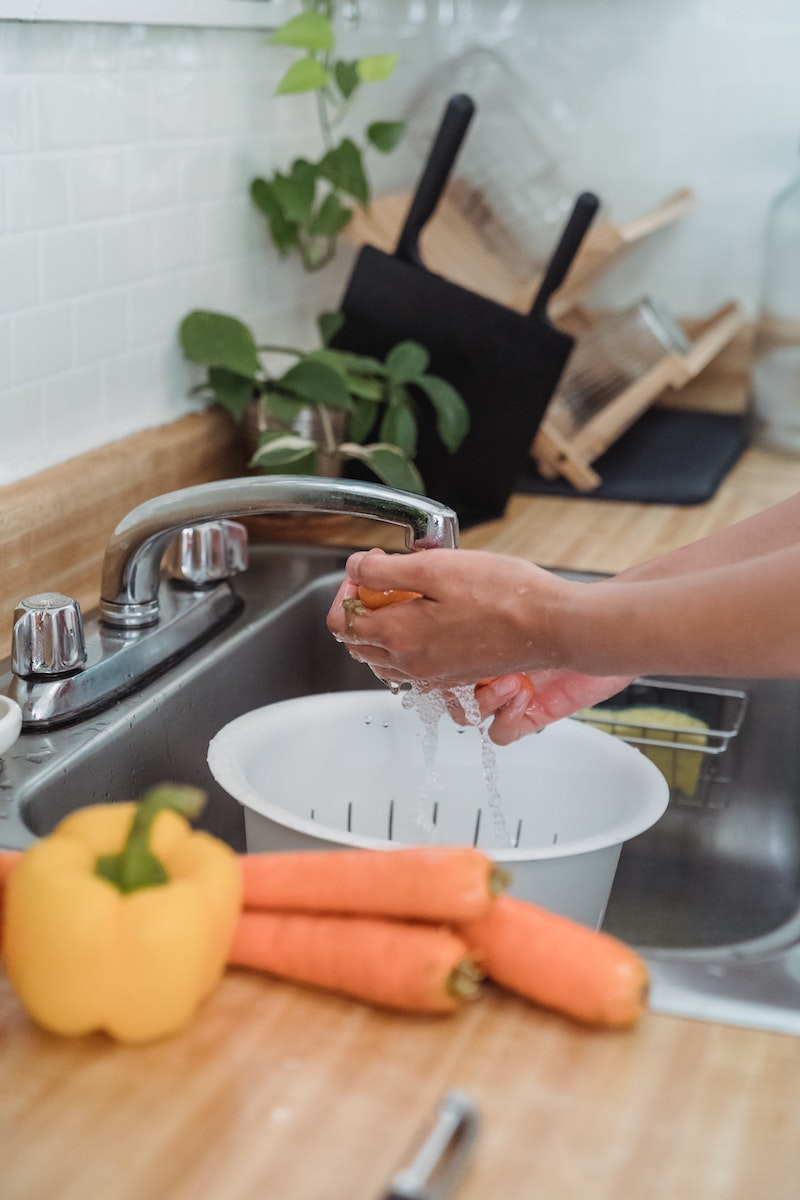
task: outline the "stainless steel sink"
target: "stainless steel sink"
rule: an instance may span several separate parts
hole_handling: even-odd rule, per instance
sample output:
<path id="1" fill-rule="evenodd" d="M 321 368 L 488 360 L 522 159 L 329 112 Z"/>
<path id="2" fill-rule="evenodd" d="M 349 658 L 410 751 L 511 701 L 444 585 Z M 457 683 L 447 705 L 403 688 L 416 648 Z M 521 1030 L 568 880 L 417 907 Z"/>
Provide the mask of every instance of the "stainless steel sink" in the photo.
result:
<path id="1" fill-rule="evenodd" d="M 800 681 L 725 681 L 748 694 L 743 726 L 726 753 L 724 787 L 706 802 L 672 803 L 659 824 L 624 846 L 606 917 L 606 929 L 642 949 L 653 975 L 653 1009 L 800 1034 L 800 737 Z M 210 797 L 201 823 L 239 850 L 245 850 L 242 809 L 216 786 L 205 763 L 210 738 L 236 715 L 275 701 L 316 692 L 380 686 L 368 668 L 355 663 L 326 630 L 324 616 L 342 575 L 345 551 L 308 547 L 254 547 L 249 570 L 235 581 L 242 608 L 203 647 L 100 714 L 53 731 L 25 733 L 0 763 L 0 846 L 21 848 L 49 832 L 64 814 L 84 804 L 135 797 L 149 785 L 166 779 L 199 784 Z M 7 691 L 9 676 L 0 677 L 0 691 Z"/>

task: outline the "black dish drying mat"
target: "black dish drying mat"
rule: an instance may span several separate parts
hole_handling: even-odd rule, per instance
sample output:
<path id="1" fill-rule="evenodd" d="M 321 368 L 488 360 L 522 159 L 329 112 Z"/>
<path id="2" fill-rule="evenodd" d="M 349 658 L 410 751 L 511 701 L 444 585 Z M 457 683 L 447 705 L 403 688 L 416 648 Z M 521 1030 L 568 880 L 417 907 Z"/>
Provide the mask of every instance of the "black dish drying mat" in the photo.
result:
<path id="1" fill-rule="evenodd" d="M 744 416 L 653 408 L 649 410 L 592 465 L 603 481 L 595 491 L 583 493 L 561 478 L 550 480 L 542 478 L 532 460 L 517 483 L 518 492 L 627 502 L 690 505 L 702 503 L 710 498 L 749 444 L 749 424 Z"/>

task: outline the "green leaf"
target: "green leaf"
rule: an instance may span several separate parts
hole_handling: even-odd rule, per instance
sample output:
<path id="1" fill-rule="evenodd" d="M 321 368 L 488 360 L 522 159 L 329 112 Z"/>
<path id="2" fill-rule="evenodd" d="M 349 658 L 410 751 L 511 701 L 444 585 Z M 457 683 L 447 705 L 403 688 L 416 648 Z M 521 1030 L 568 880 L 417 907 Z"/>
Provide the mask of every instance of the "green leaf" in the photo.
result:
<path id="1" fill-rule="evenodd" d="M 251 465 L 275 467 L 295 463 L 309 455 L 316 452 L 316 445 L 313 441 L 291 432 L 268 435 L 251 459 Z"/>
<path id="2" fill-rule="evenodd" d="M 361 151 L 351 139 L 345 138 L 340 144 L 325 155 L 319 164 L 319 173 L 336 188 L 355 198 L 363 205 L 367 205 L 369 201 L 369 186 L 363 165 Z"/>
<path id="3" fill-rule="evenodd" d="M 386 80 L 393 72 L 398 60 L 397 54 L 382 54 L 363 57 L 356 62 L 355 67 L 360 79 L 364 82 L 380 82 Z"/>
<path id="4" fill-rule="evenodd" d="M 213 393 L 214 401 L 227 410 L 237 422 L 243 417 L 254 397 L 254 389 L 252 379 L 240 375 L 221 367 L 210 367 L 208 374 L 208 386 Z"/>
<path id="5" fill-rule="evenodd" d="M 389 408 L 385 411 L 379 427 L 379 437 L 381 441 L 395 445 L 406 452 L 411 458 L 415 454 L 417 443 L 417 422 L 415 413 L 409 404 Z"/>
<path id="6" fill-rule="evenodd" d="M 280 254 L 284 256 L 299 245 L 299 228 L 296 222 L 288 220 L 279 202 L 273 186 L 259 177 L 251 183 L 251 196 L 256 206 L 267 219 L 272 239 Z"/>
<path id="7" fill-rule="evenodd" d="M 344 99 L 348 99 L 353 95 L 360 85 L 361 81 L 355 62 L 341 60 L 336 63 L 334 69 L 334 78 L 337 86 Z"/>
<path id="8" fill-rule="evenodd" d="M 293 47 L 311 51 L 326 52 L 334 48 L 334 35 L 330 22 L 319 13 L 307 12 L 290 19 L 272 33 L 268 39 L 267 44 Z"/>
<path id="9" fill-rule="evenodd" d="M 341 445 L 339 449 L 343 459 L 362 461 L 384 484 L 417 494 L 424 494 L 424 483 L 415 465 L 404 453 L 395 447 L 379 443 L 375 443 L 368 446 L 358 446 L 349 442 Z"/>
<path id="10" fill-rule="evenodd" d="M 289 176 L 275 172 L 273 183 L 273 193 L 285 218 L 302 226 L 306 223 L 313 207 L 317 177 L 317 169 L 304 159 L 298 159 L 293 162 Z"/>
<path id="11" fill-rule="evenodd" d="M 266 396 L 266 405 L 269 416 L 289 427 L 307 405 L 305 400 L 279 393 L 270 389 Z"/>
<path id="12" fill-rule="evenodd" d="M 367 125 L 366 136 L 369 144 L 382 153 L 389 153 L 395 149 L 404 133 L 405 125 L 403 121 L 378 121 Z"/>
<path id="13" fill-rule="evenodd" d="M 415 380 L 416 385 L 427 395 L 435 411 L 438 435 L 446 447 L 452 454 L 458 449 L 469 430 L 470 422 L 469 409 L 458 391 L 444 379 L 433 375 L 423 375 Z"/>
<path id="14" fill-rule="evenodd" d="M 352 219 L 352 212 L 343 205 L 335 192 L 330 192 L 325 198 L 308 226 L 311 235 L 335 237 Z"/>
<path id="15" fill-rule="evenodd" d="M 374 404 L 382 402 L 385 397 L 385 386 L 383 381 L 375 379 L 370 376 L 348 371 L 345 376 L 348 389 L 352 395 L 368 400 Z"/>
<path id="16" fill-rule="evenodd" d="M 237 374 L 254 380 L 258 377 L 260 367 L 255 340 L 249 328 L 241 321 L 228 315 L 202 310 L 195 310 L 187 315 L 181 323 L 179 337 L 184 354 L 190 361 L 207 366 L 223 367 Z"/>
<path id="17" fill-rule="evenodd" d="M 322 404 L 328 407 L 349 408 L 350 400 L 343 377 L 338 371 L 323 363 L 306 360 L 293 365 L 276 383 L 279 387 L 309 402 Z"/>
<path id="18" fill-rule="evenodd" d="M 416 382 L 425 371 L 428 365 L 430 357 L 426 349 L 417 342 L 407 340 L 397 344 L 387 355 L 385 360 L 388 373 L 392 381 L 399 383 Z"/>
<path id="19" fill-rule="evenodd" d="M 307 56 L 298 60 L 290 66 L 276 88 L 276 95 L 288 95 L 320 90 L 327 86 L 330 81 L 330 74 L 320 62 L 312 57 Z"/>
<path id="20" fill-rule="evenodd" d="M 353 402 L 348 423 L 348 439 L 359 444 L 363 444 L 373 428 L 376 420 L 376 407 L 374 403 L 357 398 Z"/>
<path id="21" fill-rule="evenodd" d="M 342 327 L 345 319 L 343 314 L 338 311 L 326 311 L 318 315 L 317 323 L 323 345 L 328 346 L 333 338 L 339 331 Z"/>

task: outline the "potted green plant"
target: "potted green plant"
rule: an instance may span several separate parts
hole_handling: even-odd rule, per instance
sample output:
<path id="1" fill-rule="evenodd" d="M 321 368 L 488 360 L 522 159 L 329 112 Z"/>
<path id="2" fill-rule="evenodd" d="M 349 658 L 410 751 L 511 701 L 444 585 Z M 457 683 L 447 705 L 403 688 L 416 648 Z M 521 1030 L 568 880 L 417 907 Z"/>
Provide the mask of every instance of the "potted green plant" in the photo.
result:
<path id="1" fill-rule="evenodd" d="M 193 391 L 226 409 L 237 422 L 254 418 L 259 435 L 250 465 L 264 472 L 316 474 L 342 473 L 345 464 L 359 463 L 387 485 L 424 495 L 425 485 L 414 462 L 417 434 L 416 388 L 427 397 L 435 415 L 438 436 L 451 454 L 459 448 L 469 428 L 468 410 L 460 394 L 445 380 L 428 372 L 429 354 L 418 342 L 404 341 L 392 348 L 383 361 L 330 347 L 330 342 L 343 321 L 339 313 L 325 313 L 319 317 L 320 346 L 308 351 L 280 345 L 258 344 L 250 328 L 236 317 L 209 311 L 193 311 L 184 318 L 180 328 L 180 342 L 186 359 L 207 369 L 205 378 Z"/>
<path id="2" fill-rule="evenodd" d="M 254 178 L 250 191 L 253 202 L 266 219 L 273 242 L 282 257 L 297 251 L 307 271 L 319 270 L 334 257 L 339 233 L 351 221 L 353 203 L 367 208 L 371 196 L 363 152 L 370 148 L 386 154 L 394 150 L 403 133 L 403 122 L 395 120 L 374 120 L 365 127 L 362 145 L 349 136 L 339 138 L 337 131 L 364 84 L 381 82 L 391 75 L 397 62 L 396 54 L 375 54 L 351 60 L 336 56 L 333 22 L 337 0 L 303 0 L 303 11 L 280 26 L 269 38 L 269 44 L 299 50 L 301 55 L 292 62 L 276 87 L 278 96 L 314 93 L 323 152 L 317 160 L 297 156 L 286 171 L 277 170 L 268 178 Z"/>

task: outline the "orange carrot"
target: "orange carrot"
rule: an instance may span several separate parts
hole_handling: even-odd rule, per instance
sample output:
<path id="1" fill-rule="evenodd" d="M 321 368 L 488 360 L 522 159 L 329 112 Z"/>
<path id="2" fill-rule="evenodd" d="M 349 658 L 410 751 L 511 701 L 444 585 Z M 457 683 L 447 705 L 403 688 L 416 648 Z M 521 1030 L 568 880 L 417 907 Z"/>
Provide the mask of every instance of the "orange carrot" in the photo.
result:
<path id="1" fill-rule="evenodd" d="M 464 940 L 445 927 L 363 917 L 246 911 L 241 914 L 228 952 L 229 965 L 263 971 L 289 981 L 309 985 L 396 1010 L 431 1014 L 452 1012 L 477 992 L 479 978 Z"/>
<path id="2" fill-rule="evenodd" d="M 11 870 L 21 857 L 23 852 L 15 850 L 0 850 L 0 887 L 4 884 Z"/>
<path id="3" fill-rule="evenodd" d="M 357 914 L 450 922 L 470 919 L 486 912 L 497 893 L 507 885 L 509 877 L 485 855 L 471 846 L 423 846 L 389 850 L 348 849 L 251 854 L 240 857 L 243 886 L 243 907 L 269 909 Z"/>
<path id="4" fill-rule="evenodd" d="M 358 598 L 365 607 L 372 609 L 377 609 L 392 604 L 420 598 L 422 597 L 422 593 L 411 591 L 395 589 L 389 589 L 383 590 L 370 588 L 362 584 L 358 584 Z"/>
<path id="5" fill-rule="evenodd" d="M 621 1029 L 633 1025 L 646 1008 L 649 985 L 647 966 L 628 946 L 606 934 L 592 930 L 569 919 L 510 896 L 499 896 L 486 916 L 456 927 L 476 954 L 478 964 L 493 981 L 537 1003 L 590 1025 Z"/>

